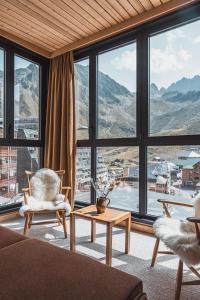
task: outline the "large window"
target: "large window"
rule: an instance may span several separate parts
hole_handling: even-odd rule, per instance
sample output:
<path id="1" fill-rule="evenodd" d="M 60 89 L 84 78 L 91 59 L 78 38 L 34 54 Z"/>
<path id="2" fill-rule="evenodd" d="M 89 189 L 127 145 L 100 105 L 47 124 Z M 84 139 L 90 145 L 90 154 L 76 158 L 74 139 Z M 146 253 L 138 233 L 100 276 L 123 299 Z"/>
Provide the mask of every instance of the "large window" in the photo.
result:
<path id="1" fill-rule="evenodd" d="M 40 155 L 39 148 L 33 147 L 9 147 L 3 146 L 5 147 L 0 147 L 0 208 L 13 204 L 20 203 L 22 200 L 21 189 L 27 186 L 27 180 L 26 176 L 25 171 L 26 170 L 36 171 L 39 167 L 40 163 Z"/>
<path id="2" fill-rule="evenodd" d="M 112 206 L 120 208 L 134 211 L 138 212 L 139 206 L 139 156 L 138 147 L 98 147 L 97 150 L 97 178 L 101 177 L 105 178 L 109 181 L 114 181 L 120 182 L 109 195 L 110 202 Z"/>
<path id="3" fill-rule="evenodd" d="M 98 55 L 98 66 L 97 89 L 98 95 L 97 122 L 98 138 L 127 138 L 136 136 L 136 43 L 132 43 L 118 48 Z"/>
<path id="4" fill-rule="evenodd" d="M 25 170 L 36 171 L 42 164 L 42 150 L 44 143 L 44 121 L 41 120 L 41 116 L 44 112 L 43 108 L 45 104 L 46 84 L 46 73 L 48 64 L 47 60 L 30 52 L 23 49 L 15 48 L 10 42 L 0 42 L 0 133 L 0 211 L 17 207 L 21 204 L 22 199 L 22 188 L 27 187 L 27 179 L 25 174 Z"/>
<path id="5" fill-rule="evenodd" d="M 76 186 L 75 201 L 77 201 L 86 203 L 90 203 L 91 199 L 90 195 L 90 191 L 91 185 L 90 187 L 91 181 L 91 152 L 90 148 L 84 147 L 86 148 L 78 148 L 77 150 L 76 163 Z"/>
<path id="6" fill-rule="evenodd" d="M 173 29 L 166 32 L 154 35 L 150 39 L 150 126 L 149 131 L 150 135 L 158 136 L 175 135 L 195 135 L 200 134 L 199 120 L 200 108 L 200 63 L 199 59 L 200 43 L 200 20 L 196 22 Z"/>
<path id="7" fill-rule="evenodd" d="M 94 202 L 96 196 L 90 185 L 91 177 L 96 178 L 104 177 L 109 181 L 113 180 L 121 182 L 110 195 L 111 205 L 120 208 L 139 212 L 139 148 L 131 146 L 131 139 L 136 137 L 136 113 L 137 109 L 136 104 L 136 72 L 136 40 L 120 45 L 106 51 L 98 52 L 95 58 L 96 72 L 88 67 L 95 64 L 91 60 L 91 56 L 86 58 L 80 59 L 75 62 L 75 84 L 77 127 L 77 140 L 78 147 L 76 165 L 77 169 L 76 178 L 76 188 L 75 201 L 83 203 L 89 203 Z M 126 146 L 122 146 L 121 140 L 126 138 Z M 111 140 L 115 140 L 115 146 L 111 146 Z M 96 90 L 94 86 L 94 79 L 96 82 Z"/>
<path id="8" fill-rule="evenodd" d="M 77 135 L 77 139 L 80 140 L 88 139 L 89 137 L 89 59 L 85 59 L 75 63 L 75 85 L 76 107 L 76 121 Z"/>
<path id="9" fill-rule="evenodd" d="M 175 201 L 187 202 L 191 203 L 200 189 L 200 146 L 161 146 L 157 147 L 153 146 L 148 148 L 148 213 L 154 215 L 158 215 L 162 213 L 162 207 L 157 201 L 157 199 L 171 199 Z M 175 206 L 172 208 L 172 213 L 178 217 L 187 216 L 189 212 L 188 208 Z"/>
<path id="10" fill-rule="evenodd" d="M 200 44 L 200 4 L 151 23 L 104 41 L 75 53 L 76 85 L 76 98 L 78 109 L 77 129 L 78 133 L 78 166 L 83 165 L 77 176 L 78 192 L 82 194 L 82 199 L 76 198 L 77 202 L 96 203 L 96 193 L 89 185 L 84 173 L 94 178 L 104 177 L 109 181 L 115 180 L 120 183 L 109 195 L 111 206 L 131 211 L 137 217 L 155 218 L 163 213 L 162 208 L 156 200 L 165 198 L 186 202 L 193 203 L 195 197 L 200 190 L 200 130 L 199 122 L 200 110 L 200 64 L 199 60 Z M 174 206 L 171 213 L 181 218 L 193 214 L 191 210 Z M 85 164 L 79 153 L 84 153 L 82 149 L 89 149 L 90 156 Z M 79 132 L 87 133 L 80 136 Z M 89 150 L 85 150 L 84 157 Z"/>
<path id="11" fill-rule="evenodd" d="M 40 70 L 39 65 L 15 55 L 15 60 L 14 67 L 15 65 L 14 74 L 14 128 L 15 138 L 24 139 L 34 139 L 38 140 L 40 132 L 39 124 L 40 94 Z"/>
<path id="12" fill-rule="evenodd" d="M 4 136 L 4 96 L 5 90 L 4 92 L 5 80 L 5 75 L 4 68 L 5 61 L 4 56 L 4 52 L 1 48 L 0 51 L 0 138 Z"/>

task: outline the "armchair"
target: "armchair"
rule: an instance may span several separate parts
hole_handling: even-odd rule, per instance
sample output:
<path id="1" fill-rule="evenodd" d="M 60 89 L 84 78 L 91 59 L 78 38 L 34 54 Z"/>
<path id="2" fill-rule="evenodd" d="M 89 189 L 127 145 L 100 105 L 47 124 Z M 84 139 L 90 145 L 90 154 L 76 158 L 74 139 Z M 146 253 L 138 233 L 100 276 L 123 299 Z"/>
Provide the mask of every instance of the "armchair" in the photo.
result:
<path id="1" fill-rule="evenodd" d="M 62 183 L 65 172 L 64 170 L 54 171 L 53 170 L 44 168 L 37 171 L 36 173 L 28 171 L 25 171 L 28 181 L 28 187 L 23 189 L 24 195 L 24 202 L 20 210 L 20 215 L 25 217 L 24 231 L 24 235 L 26 235 L 27 231 L 32 225 L 36 225 L 56 223 L 63 225 L 64 233 L 65 238 L 67 238 L 66 215 L 71 212 L 71 208 L 70 204 L 68 200 L 68 193 L 71 187 L 63 187 Z M 39 222 L 33 222 L 33 217 L 37 214 L 51 213 L 55 212 L 56 216 L 56 220 L 52 220 Z"/>
<path id="2" fill-rule="evenodd" d="M 158 200 L 163 206 L 165 216 L 158 219 L 154 224 L 155 234 L 157 238 L 154 248 L 151 265 L 153 267 L 155 264 L 156 258 L 158 253 L 165 254 L 175 254 L 179 256 L 179 262 L 176 281 L 175 300 L 179 300 L 180 298 L 181 289 L 182 285 L 200 285 L 200 274 L 195 268 L 195 266 L 200 264 L 200 195 L 197 196 L 193 204 L 177 202 L 172 200 Z M 169 205 L 183 206 L 188 207 L 194 207 L 195 211 L 195 217 L 191 217 L 184 221 L 177 220 L 172 218 L 169 209 Z M 194 275 L 195 274 L 198 278 L 198 280 L 189 281 L 183 282 L 183 263 L 185 263 Z M 158 251 L 160 242 L 161 239 L 170 251 Z"/>

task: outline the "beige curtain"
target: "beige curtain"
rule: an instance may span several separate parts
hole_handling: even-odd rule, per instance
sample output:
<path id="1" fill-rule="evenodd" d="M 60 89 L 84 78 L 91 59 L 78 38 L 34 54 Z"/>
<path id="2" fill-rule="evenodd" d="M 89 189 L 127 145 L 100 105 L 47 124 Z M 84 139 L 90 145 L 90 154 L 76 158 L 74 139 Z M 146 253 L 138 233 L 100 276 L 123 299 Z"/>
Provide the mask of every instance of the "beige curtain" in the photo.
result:
<path id="1" fill-rule="evenodd" d="M 71 186 L 72 188 L 69 197 L 73 208 L 74 202 L 75 176 L 75 153 L 76 149 L 75 124 L 75 102 L 74 79 L 74 71 L 73 56 L 72 52 L 70 52 L 55 58 L 50 61 L 50 63 L 48 93 L 46 115 L 45 145 L 44 158 L 44 166 L 56 170 L 65 170 L 66 172 L 64 179 L 64 186 Z"/>

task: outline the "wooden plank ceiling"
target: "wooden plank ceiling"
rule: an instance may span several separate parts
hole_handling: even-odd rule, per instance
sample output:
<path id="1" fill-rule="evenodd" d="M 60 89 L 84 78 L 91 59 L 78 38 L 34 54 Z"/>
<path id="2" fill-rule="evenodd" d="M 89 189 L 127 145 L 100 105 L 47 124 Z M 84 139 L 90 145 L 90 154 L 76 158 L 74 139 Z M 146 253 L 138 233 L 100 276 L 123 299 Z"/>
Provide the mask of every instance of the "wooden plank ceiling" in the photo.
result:
<path id="1" fill-rule="evenodd" d="M 195 2 L 197 0 L 0 0 L 0 35 L 5 37 L 42 55 L 51 58 L 70 50 L 77 49 L 142 23 L 149 20 L 180 8 L 185 5 Z"/>

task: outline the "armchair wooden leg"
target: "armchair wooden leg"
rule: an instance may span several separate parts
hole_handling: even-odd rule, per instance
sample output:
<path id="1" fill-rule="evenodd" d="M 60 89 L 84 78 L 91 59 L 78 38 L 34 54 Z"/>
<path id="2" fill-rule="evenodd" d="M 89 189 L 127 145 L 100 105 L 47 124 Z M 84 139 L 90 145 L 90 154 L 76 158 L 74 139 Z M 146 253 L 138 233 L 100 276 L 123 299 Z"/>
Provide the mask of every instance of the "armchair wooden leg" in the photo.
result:
<path id="1" fill-rule="evenodd" d="M 157 237 L 155 244 L 152 257 L 151 266 L 152 267 L 154 267 L 158 252 L 160 241 L 159 237 L 158 239 Z"/>
<path id="2" fill-rule="evenodd" d="M 62 215 L 62 219 L 63 223 L 62 221 L 64 232 L 64 237 L 67 238 L 67 229 L 66 216 L 64 211 Z"/>
<path id="3" fill-rule="evenodd" d="M 180 299 L 181 289 L 182 284 L 183 270 L 183 262 L 180 260 L 179 259 L 178 272 L 177 270 L 176 285 L 175 296 L 175 300 L 179 300 Z"/>
<path id="4" fill-rule="evenodd" d="M 25 237 L 29 226 L 29 214 L 27 213 L 25 214 L 25 218 L 24 231 L 24 232 Z"/>
<path id="5" fill-rule="evenodd" d="M 28 225 L 29 230 L 31 228 L 31 224 L 33 216 L 33 214 L 30 214 Z"/>
<path id="6" fill-rule="evenodd" d="M 59 225 L 62 224 L 62 221 L 60 217 L 60 212 L 58 211 L 56 211 L 56 216 L 58 220 L 58 223 Z"/>

